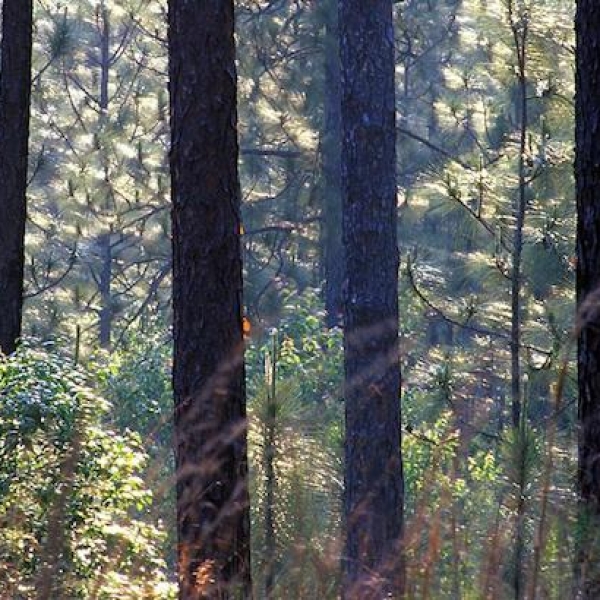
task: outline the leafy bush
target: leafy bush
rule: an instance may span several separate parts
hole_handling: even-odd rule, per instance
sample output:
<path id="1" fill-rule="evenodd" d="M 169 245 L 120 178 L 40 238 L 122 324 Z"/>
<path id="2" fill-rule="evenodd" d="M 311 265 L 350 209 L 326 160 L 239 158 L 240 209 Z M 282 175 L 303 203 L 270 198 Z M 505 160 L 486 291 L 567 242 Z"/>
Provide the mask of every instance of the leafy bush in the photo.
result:
<path id="1" fill-rule="evenodd" d="M 95 371 L 103 397 L 110 401 L 113 407 L 109 416 L 111 425 L 118 433 L 133 431 L 142 440 L 150 458 L 141 475 L 146 485 L 153 490 L 153 514 L 164 523 L 166 533 L 161 550 L 171 571 L 175 573 L 176 553 L 176 507 L 174 478 L 175 464 L 172 446 L 173 422 L 173 394 L 171 384 L 172 343 L 169 335 L 158 329 L 150 332 L 136 333 L 127 338 L 125 348 L 109 355 L 103 354 L 97 356 Z"/>
<path id="2" fill-rule="evenodd" d="M 163 534 L 148 513 L 152 496 L 140 477 L 147 458 L 139 437 L 129 432 L 118 433 L 106 426 L 106 416 L 112 406 L 94 392 L 87 372 L 70 364 L 51 348 L 38 350 L 25 346 L 16 354 L 0 361 L 0 523 L 3 533 L 0 543 L 0 596 L 14 598 L 42 597 L 53 598 L 167 598 L 173 595 L 172 585 L 166 580 L 165 565 L 158 551 Z"/>
<path id="3" fill-rule="evenodd" d="M 97 377 L 103 394 L 115 407 L 109 416 L 115 428 L 120 431 L 131 429 L 138 433 L 146 443 L 146 448 L 153 454 L 171 446 L 172 430 L 173 396 L 171 385 L 172 340 L 168 334 L 155 330 L 154 332 L 136 333 L 129 337 L 124 348 L 105 357 L 98 357 Z"/>

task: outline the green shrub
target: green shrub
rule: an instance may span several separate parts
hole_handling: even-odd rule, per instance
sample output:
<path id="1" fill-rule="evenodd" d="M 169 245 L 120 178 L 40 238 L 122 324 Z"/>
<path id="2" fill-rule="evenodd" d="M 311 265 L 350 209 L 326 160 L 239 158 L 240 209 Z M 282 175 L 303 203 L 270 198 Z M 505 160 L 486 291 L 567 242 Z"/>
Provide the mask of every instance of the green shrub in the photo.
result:
<path id="1" fill-rule="evenodd" d="M 165 565 L 159 551 L 163 534 L 148 515 L 152 495 L 140 477 L 147 459 L 138 435 L 128 432 L 117 432 L 106 426 L 106 416 L 112 406 L 94 392 L 88 372 L 72 365 L 51 348 L 38 350 L 25 346 L 18 353 L 0 361 L 0 524 L 3 534 L 0 540 L 0 597 L 21 598 L 169 598 L 174 593 L 165 575 Z"/>

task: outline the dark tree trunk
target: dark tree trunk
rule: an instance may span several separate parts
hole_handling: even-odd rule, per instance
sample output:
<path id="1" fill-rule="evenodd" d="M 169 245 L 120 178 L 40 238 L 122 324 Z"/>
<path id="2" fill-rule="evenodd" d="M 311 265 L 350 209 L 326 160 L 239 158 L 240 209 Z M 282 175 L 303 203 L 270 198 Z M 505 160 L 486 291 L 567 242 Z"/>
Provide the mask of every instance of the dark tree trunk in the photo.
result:
<path id="1" fill-rule="evenodd" d="M 32 0 L 5 0 L 2 4 L 2 28 L 0 94 L 0 314 L 0 349 L 7 354 L 13 352 L 20 337 L 23 299 L 24 244 L 26 213 L 26 200 L 31 73 L 32 29 Z"/>
<path id="2" fill-rule="evenodd" d="M 327 327 L 333 327 L 340 324 L 342 305 L 341 293 L 344 274 L 344 255 L 342 239 L 341 163 L 341 125 L 339 39 L 337 5 L 337 0 L 329 0 L 326 15 L 324 47 L 324 71 L 325 75 L 324 118 L 322 144 L 323 200 L 323 220 L 324 238 L 323 242 L 324 274 L 324 292 Z"/>
<path id="3" fill-rule="evenodd" d="M 99 96 L 100 116 L 101 122 L 107 116 L 109 101 L 109 84 L 111 60 L 110 57 L 110 36 L 111 34 L 109 13 L 105 6 L 104 2 L 102 2 L 100 7 L 102 23 L 100 46 L 100 64 L 101 74 L 99 88 Z"/>
<path id="4" fill-rule="evenodd" d="M 109 349 L 111 341 L 112 317 L 112 300 L 111 293 L 112 271 L 112 242 L 110 233 L 106 233 L 100 237 L 99 244 L 101 263 L 100 271 L 98 279 L 98 286 L 100 294 L 99 333 L 99 343 L 102 348 Z"/>
<path id="5" fill-rule="evenodd" d="M 522 273 L 523 233 L 525 223 L 527 182 L 525 161 L 528 126 L 527 71 L 527 49 L 528 27 L 527 17 L 521 17 L 513 14 L 513 1 L 509 0 L 509 16 L 517 62 L 517 75 L 519 94 L 520 131 L 519 135 L 518 188 L 518 195 L 514 204 L 514 212 L 515 224 L 512 255 L 511 290 L 511 410 L 513 427 L 518 428 L 521 422 L 522 399 L 521 380 L 521 362 L 520 358 L 522 313 L 521 299 Z"/>
<path id="6" fill-rule="evenodd" d="M 178 556 L 181 599 L 251 597 L 246 441 L 246 425 L 242 325 L 242 271 L 240 241 L 240 198 L 237 167 L 238 158 L 233 0 L 205 0 L 201 2 L 169 0 L 169 41 L 172 144 L 171 150 L 173 253 L 175 440 L 177 479 Z"/>
<path id="7" fill-rule="evenodd" d="M 600 39 L 600 4 L 595 0 L 578 0 L 576 20 L 577 49 L 576 100 L 576 155 L 575 164 L 578 222 L 577 253 L 577 292 L 580 324 L 578 345 L 579 429 L 579 463 L 578 476 L 581 523 L 577 565 L 580 598 L 600 598 L 600 555 L 598 538 L 600 529 L 600 297 Z"/>
<path id="8" fill-rule="evenodd" d="M 403 514 L 403 480 L 400 441 L 400 375 L 398 351 L 398 272 L 395 129 L 394 41 L 391 0 L 339 0 L 340 51 L 341 59 L 343 234 L 346 261 L 346 282 L 344 294 L 345 395 L 346 411 L 345 474 L 345 533 L 343 594 L 345 598 L 382 598 L 388 593 L 397 598 L 402 592 L 404 576 L 400 558 Z"/>
<path id="9" fill-rule="evenodd" d="M 113 307 L 111 287 L 113 274 L 113 262 L 112 231 L 110 231 L 100 237 L 99 242 L 101 260 L 100 273 L 98 279 L 98 289 L 100 296 L 99 329 L 99 343 L 102 348 L 110 350 L 113 319 Z M 103 1 L 100 7 L 100 14 L 102 22 L 100 30 L 100 49 L 99 64 L 100 70 L 98 104 L 100 111 L 98 117 L 98 132 L 101 137 L 107 123 L 109 106 L 110 57 L 110 17 Z M 110 166 L 105 141 L 100 140 L 100 157 L 105 179 L 106 207 L 110 207 Z"/>
<path id="10" fill-rule="evenodd" d="M 518 194 L 514 204 L 515 227 L 513 236 L 511 286 L 511 414 L 513 427 L 519 431 L 518 445 L 525 444 L 525 428 L 527 421 L 527 416 L 523 409 L 523 400 L 524 396 L 521 384 L 522 300 L 522 258 L 524 242 L 523 238 L 527 203 L 527 177 L 525 160 L 527 148 L 528 122 L 528 110 L 527 49 L 529 30 L 528 15 L 518 13 L 513 0 L 509 0 L 508 5 L 509 20 L 513 38 L 514 50 L 517 58 L 518 110 L 520 117 L 518 176 Z M 515 600 L 520 600 L 525 594 L 525 573 L 524 564 L 526 552 L 526 500 L 525 456 L 523 453 L 519 471 L 517 512 L 515 526 L 512 586 Z"/>

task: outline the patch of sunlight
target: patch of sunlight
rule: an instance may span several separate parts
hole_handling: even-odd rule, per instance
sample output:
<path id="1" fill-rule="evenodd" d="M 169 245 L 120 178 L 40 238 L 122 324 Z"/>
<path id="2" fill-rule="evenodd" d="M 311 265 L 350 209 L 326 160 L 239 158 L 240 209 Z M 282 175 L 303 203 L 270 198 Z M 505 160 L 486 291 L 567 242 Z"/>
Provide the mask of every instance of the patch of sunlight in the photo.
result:
<path id="1" fill-rule="evenodd" d="M 446 82 L 449 89 L 460 90 L 464 88 L 463 72 L 457 68 L 450 66 L 448 66 L 444 69 L 443 74 Z"/>

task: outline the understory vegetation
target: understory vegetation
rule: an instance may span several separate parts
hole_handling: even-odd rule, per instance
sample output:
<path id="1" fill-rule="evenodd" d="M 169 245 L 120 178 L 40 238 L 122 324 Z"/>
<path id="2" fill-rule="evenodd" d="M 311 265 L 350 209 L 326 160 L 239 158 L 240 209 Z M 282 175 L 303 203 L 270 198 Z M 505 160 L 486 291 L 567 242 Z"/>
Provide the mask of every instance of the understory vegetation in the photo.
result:
<path id="1" fill-rule="evenodd" d="M 3 524 L 1 594 L 8 597 L 30 597 L 43 581 L 73 598 L 165 598 L 174 597 L 175 539 L 169 345 L 162 333 L 133 336 L 129 345 L 111 354 L 99 352 L 84 366 L 76 365 L 64 344 L 29 344 L 1 364 L 0 453 Z M 541 410 L 519 429 L 498 431 L 495 421 L 467 421 L 456 413 L 453 399 L 461 364 L 445 364 L 414 380 L 408 375 L 419 367 L 404 365 L 407 382 L 403 401 L 403 443 L 406 495 L 406 552 L 408 597 L 461 598 L 508 597 L 514 575 L 513 549 L 520 518 L 525 545 L 521 559 L 530 586 L 534 576 L 550 598 L 568 597 L 576 532 L 573 481 L 576 460 L 568 396 L 563 396 L 556 420 L 551 409 Z M 317 289 L 288 297 L 278 326 L 248 339 L 249 432 L 254 580 L 260 590 L 267 573 L 273 572 L 275 597 L 336 598 L 338 593 L 341 522 L 343 407 L 341 392 L 341 330 L 322 327 Z"/>

